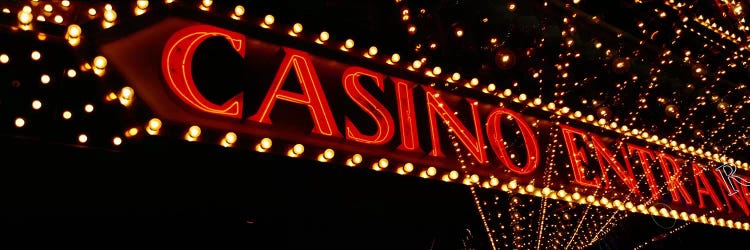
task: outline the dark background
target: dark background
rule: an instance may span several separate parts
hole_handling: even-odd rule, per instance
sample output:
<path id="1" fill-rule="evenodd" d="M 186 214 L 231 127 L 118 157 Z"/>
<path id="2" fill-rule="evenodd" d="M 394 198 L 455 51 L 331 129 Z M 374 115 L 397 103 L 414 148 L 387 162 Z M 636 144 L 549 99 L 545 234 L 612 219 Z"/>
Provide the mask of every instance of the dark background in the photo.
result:
<path id="1" fill-rule="evenodd" d="M 111 144 L 111 136 L 130 126 L 140 126 L 119 105 L 100 105 L 98 101 L 112 85 L 127 84 L 115 79 L 117 72 L 110 72 L 106 84 L 99 78 L 79 72 L 79 78 L 67 80 L 64 68 L 74 68 L 96 55 L 96 43 L 128 35 L 112 31 L 95 33 L 100 21 L 65 17 L 82 25 L 91 43 L 73 49 L 52 37 L 64 33 L 64 27 L 48 23 L 36 25 L 36 29 L 50 31 L 49 42 L 37 41 L 35 33 L 4 31 L 0 35 L 0 49 L 11 56 L 10 65 L 0 65 L 0 117 L 2 121 L 0 141 L 0 249 L 303 249 L 490 249 L 486 233 L 467 186 L 373 171 L 267 154 L 258 154 L 246 149 L 227 149 L 212 145 L 188 143 L 175 138 L 147 137 L 142 141 L 128 141 L 123 148 L 97 147 Z M 398 51 L 406 60 L 425 54 L 440 65 L 445 65 L 444 72 L 476 72 L 481 76 L 491 71 L 501 89 L 510 87 L 506 78 L 526 73 L 521 70 L 537 58 L 554 58 L 556 51 L 541 53 L 507 72 L 481 66 L 491 62 L 486 56 L 492 51 L 471 42 L 452 42 L 450 25 L 468 16 L 473 17 L 490 12 L 497 14 L 496 25 L 484 29 L 465 26 L 467 39 L 475 31 L 479 42 L 490 35 L 512 33 L 511 45 L 529 47 L 534 37 L 546 37 L 520 28 L 550 21 L 550 16 L 559 23 L 558 13 L 535 12 L 535 8 L 525 8 L 524 19 L 496 11 L 506 4 L 502 1 L 407 1 L 421 33 L 409 38 L 399 15 L 400 9 L 388 1 L 330 1 L 234 1 L 246 5 L 250 23 L 269 13 L 277 17 L 276 27 L 288 27 L 296 21 L 302 22 L 309 37 L 321 30 L 330 31 L 332 42 L 354 37 L 359 49 L 377 44 L 383 56 Z M 678 220 L 672 227 L 661 228 L 648 216 L 633 213 L 590 249 L 631 249 L 645 242 L 652 249 L 695 248 L 742 249 L 750 243 L 747 232 L 695 223 L 673 233 L 672 229 L 685 223 Z M 603 4 L 590 9 L 618 26 L 633 25 L 631 15 L 653 17 L 648 7 L 634 8 L 629 4 Z M 197 14 L 196 1 L 177 1 L 185 8 L 169 10 L 151 0 L 153 9 L 138 21 L 167 13 Z M 603 80 L 565 97 L 591 96 L 601 88 L 614 93 L 638 94 L 636 90 L 618 91 L 607 81 Z M 125 10 L 130 8 L 130 1 L 121 1 L 119 24 L 112 30 L 125 31 L 139 27 L 148 22 L 131 22 Z M 666 130 L 672 130 L 677 122 L 662 123 L 663 113 L 643 111 L 643 117 Z M 213 12 L 196 18 L 225 20 L 233 4 L 223 4 Z M 413 46 L 435 40 L 441 44 L 441 49 L 425 53 L 412 51 Z M 591 59 L 578 70 L 613 75 L 605 70 L 591 70 L 591 65 L 602 63 L 605 59 Z M 75 146 L 77 134 L 89 132 L 91 146 Z M 93 115 L 85 117 L 79 109 L 88 101 L 97 104 Z M 496 190 L 479 190 L 482 197 L 498 196 L 506 202 L 510 197 Z M 28 55 L 33 48 L 44 53 L 42 62 L 30 62 Z M 673 99 L 689 98 L 693 95 L 671 96 L 673 88 L 652 90 Z M 17 25 L 15 14 L 0 15 L 3 24 Z M 30 103 L 36 97 L 45 103 L 41 111 L 31 111 Z M 19 115 L 27 119 L 27 124 L 22 130 L 11 126 Z M 39 85 L 40 73 L 49 73 L 53 79 L 50 85 Z M 631 41 L 617 41 L 610 38 L 606 46 L 625 42 L 625 49 L 639 46 Z M 74 119 L 60 121 L 61 110 L 74 110 Z M 521 84 L 521 91 L 536 94 L 537 85 Z M 731 139 L 736 130 L 728 129 L 714 137 Z M 507 202 L 495 209 L 485 208 L 485 213 L 507 211 Z M 622 106 L 617 116 L 626 117 L 632 107 Z M 413 14 L 421 7 L 427 8 L 429 16 Z M 547 94 L 556 87 L 550 84 L 539 91 Z M 667 21 L 646 20 L 650 24 L 670 25 Z M 703 42 L 696 42 L 687 47 L 699 49 Z M 532 233 L 537 224 L 523 224 Z M 88 8 L 82 2 L 74 1 L 77 8 Z M 689 102 L 678 106 L 683 110 L 691 107 Z M 91 6 L 101 9 L 102 2 L 93 2 Z M 493 229 L 511 223 L 490 224 Z M 576 107 L 591 112 L 596 107 Z M 512 16 L 515 25 L 507 25 Z M 690 72 L 681 68 L 672 72 Z M 656 220 L 666 225 L 673 222 Z"/>
<path id="2" fill-rule="evenodd" d="M 279 156 L 258 154 L 224 149 L 211 145 L 201 145 L 157 139 L 131 146 L 121 153 L 6 139 L 2 141 L 6 158 L 0 166 L 0 194 L 3 232 L 0 249 L 52 249 L 69 248 L 124 249 L 443 249 L 488 248 L 486 236 L 467 188 L 463 185 L 376 172 Z"/>

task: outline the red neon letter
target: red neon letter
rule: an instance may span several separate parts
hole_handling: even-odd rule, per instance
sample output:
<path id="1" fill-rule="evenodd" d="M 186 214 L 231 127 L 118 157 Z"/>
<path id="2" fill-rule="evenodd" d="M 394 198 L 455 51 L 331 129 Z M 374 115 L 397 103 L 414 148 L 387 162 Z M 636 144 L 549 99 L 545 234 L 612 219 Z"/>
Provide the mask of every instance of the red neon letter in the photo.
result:
<path id="1" fill-rule="evenodd" d="M 435 114 L 439 115 L 451 130 L 453 130 L 458 138 L 480 164 L 487 164 L 487 158 L 483 140 L 482 131 L 477 106 L 474 100 L 466 99 L 470 103 L 476 136 L 472 136 L 451 109 L 439 98 L 439 94 L 433 89 L 426 86 L 422 86 L 426 93 L 427 104 L 430 123 L 430 128 L 432 140 L 432 150 L 430 154 L 433 156 L 444 156 L 440 149 L 440 145 Z"/>
<path id="2" fill-rule="evenodd" d="M 243 97 L 241 93 L 233 97 L 225 103 L 218 105 L 210 102 L 201 94 L 195 85 L 192 75 L 192 60 L 196 49 L 202 42 L 211 37 L 219 36 L 227 39 L 238 53 L 244 58 L 245 54 L 245 36 L 241 34 L 208 25 L 195 25 L 179 30 L 170 37 L 164 48 L 162 58 L 162 72 L 164 77 L 173 93 L 184 102 L 192 107 L 205 112 L 235 118 L 241 118 L 242 114 Z"/>
<path id="3" fill-rule="evenodd" d="M 346 139 L 368 144 L 380 145 L 386 143 L 393 137 L 395 128 L 394 121 L 389 111 L 373 96 L 360 84 L 359 77 L 364 76 L 371 78 L 380 90 L 384 91 L 384 76 L 359 67 L 349 67 L 344 72 L 342 81 L 344 86 L 344 90 L 359 107 L 364 111 L 370 115 L 375 122 L 378 130 L 372 135 L 364 135 L 351 121 L 348 116 L 346 119 Z"/>
<path id="4" fill-rule="evenodd" d="M 609 151 L 599 137 L 592 134 L 591 136 L 592 140 L 595 150 L 596 155 L 600 168 L 602 172 L 602 178 L 605 185 L 605 189 L 609 187 L 609 181 L 607 174 L 605 162 L 609 165 L 622 180 L 631 191 L 631 192 L 635 194 L 640 194 L 634 178 L 634 174 L 632 169 L 628 163 L 625 169 L 615 158 L 615 154 Z M 625 157 L 626 161 L 629 158 Z"/>
<path id="5" fill-rule="evenodd" d="M 392 77 L 396 89 L 399 119 L 401 143 L 398 147 L 398 149 L 403 151 L 418 152 L 422 151 L 419 144 L 416 120 L 416 116 L 414 104 L 413 89 L 416 85 L 413 83 L 400 79 Z"/>
<path id="6" fill-rule="evenodd" d="M 739 192 L 741 192 L 747 204 L 748 203 L 750 206 L 750 190 L 748 190 L 748 186 L 742 185 L 740 185 Z M 747 177 L 738 175 L 737 176 L 744 179 L 748 179 Z"/>
<path id="7" fill-rule="evenodd" d="M 601 180 L 595 177 L 594 179 L 589 180 L 585 179 L 586 176 L 584 164 L 588 165 L 588 159 L 586 155 L 585 148 L 577 146 L 575 142 L 575 135 L 579 135 L 585 144 L 588 144 L 585 133 L 583 131 L 564 125 L 559 125 L 562 130 L 566 146 L 566 150 L 569 156 L 575 180 L 574 182 L 584 186 L 586 186 L 598 188 Z"/>
<path id="8" fill-rule="evenodd" d="M 693 205 L 694 203 L 692 199 L 684 185 L 681 179 L 681 172 L 679 166 L 676 161 L 675 157 L 662 153 L 658 155 L 659 161 L 663 174 L 667 181 L 668 190 L 670 191 L 673 202 L 677 203 L 681 202 L 680 195 L 684 198 L 685 203 L 688 205 Z"/>
<path id="9" fill-rule="evenodd" d="M 316 72 L 311 64 L 311 60 L 308 53 L 284 47 L 285 56 L 276 74 L 272 84 L 257 113 L 249 118 L 250 120 L 267 124 L 271 124 L 270 113 L 277 99 L 307 106 L 311 114 L 314 125 L 313 132 L 319 134 L 340 137 L 341 135 L 334 120 Z M 295 71 L 300 85 L 302 93 L 296 93 L 281 89 L 291 69 Z"/>
<path id="10" fill-rule="evenodd" d="M 521 115 L 505 108 L 499 107 L 493 110 L 488 116 L 486 125 L 487 133 L 491 147 L 502 163 L 512 171 L 519 174 L 528 174 L 532 172 L 538 167 L 540 154 L 538 144 L 531 128 Z M 526 164 L 522 167 L 516 166 L 511 159 L 505 147 L 505 145 L 501 130 L 501 120 L 505 114 L 506 115 L 510 116 L 516 123 L 519 127 L 525 142 L 527 159 L 526 160 Z"/>
<path id="11" fill-rule="evenodd" d="M 647 180 L 652 199 L 656 200 L 660 199 L 661 195 L 655 178 L 650 165 L 649 161 L 655 159 L 653 152 L 651 150 L 641 147 L 627 143 L 628 152 L 631 153 L 635 152 L 638 156 L 645 175 Z"/>
<path id="12" fill-rule="evenodd" d="M 699 208 L 705 208 L 705 205 L 703 197 L 705 195 L 709 195 L 709 196 L 715 205 L 718 211 L 723 211 L 723 205 L 719 199 L 716 194 L 698 163 L 692 161 L 692 168 L 694 173 L 696 185 L 696 189 L 698 194 L 699 202 Z"/>
<path id="13" fill-rule="evenodd" d="M 723 177 L 719 171 L 719 169 L 714 169 L 717 171 L 712 171 L 715 177 L 719 183 L 720 189 L 727 192 L 721 192 L 723 197 L 727 201 L 726 205 L 729 213 L 731 214 L 733 211 L 731 204 L 731 200 L 734 200 L 738 204 L 745 214 L 746 216 L 750 216 L 750 210 L 747 205 L 745 199 L 740 195 L 732 195 L 730 200 L 727 194 L 732 191 L 725 185 L 721 185 L 721 181 L 723 181 Z"/>

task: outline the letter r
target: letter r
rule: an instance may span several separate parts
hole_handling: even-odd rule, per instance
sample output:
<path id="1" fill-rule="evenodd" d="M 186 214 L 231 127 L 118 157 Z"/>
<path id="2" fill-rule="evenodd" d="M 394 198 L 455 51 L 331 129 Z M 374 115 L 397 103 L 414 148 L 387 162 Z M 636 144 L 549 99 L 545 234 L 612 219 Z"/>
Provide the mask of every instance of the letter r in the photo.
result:
<path id="1" fill-rule="evenodd" d="M 714 169 L 720 173 L 725 184 L 730 192 L 729 196 L 735 195 L 738 191 L 737 187 L 734 184 L 735 182 L 740 185 L 746 186 L 750 186 L 750 181 L 744 179 L 740 176 L 735 175 L 736 171 L 736 167 L 724 164 Z"/>

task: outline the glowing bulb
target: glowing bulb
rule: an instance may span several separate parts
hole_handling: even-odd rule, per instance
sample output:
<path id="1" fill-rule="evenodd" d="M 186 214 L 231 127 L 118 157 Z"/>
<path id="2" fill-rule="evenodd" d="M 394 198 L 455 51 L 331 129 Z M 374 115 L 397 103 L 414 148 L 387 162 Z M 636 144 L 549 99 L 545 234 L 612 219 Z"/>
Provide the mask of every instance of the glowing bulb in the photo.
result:
<path id="1" fill-rule="evenodd" d="M 403 167 L 403 170 L 408 173 L 413 171 L 414 169 L 414 165 L 411 163 L 405 163 Z"/>
<path id="2" fill-rule="evenodd" d="M 459 175 L 458 171 L 457 171 L 454 170 L 449 173 L 449 177 L 451 180 L 455 180 L 458 179 Z"/>
<path id="3" fill-rule="evenodd" d="M 377 47 L 373 46 L 371 46 L 368 50 L 367 55 L 369 55 L 371 57 L 377 55 L 378 51 Z"/>
<path id="4" fill-rule="evenodd" d="M 40 79 L 41 83 L 44 84 L 48 84 L 50 81 L 51 80 L 49 75 L 45 74 L 43 74 Z"/>
<path id="5" fill-rule="evenodd" d="M 90 113 L 94 111 L 94 106 L 91 104 L 86 104 L 84 107 L 84 111 L 88 113 Z"/>
<path id="6" fill-rule="evenodd" d="M 362 156 L 359 154 L 354 154 L 346 161 L 346 165 L 349 166 L 353 167 L 361 163 L 362 161 Z"/>
<path id="7" fill-rule="evenodd" d="M 456 72 L 457 73 L 453 73 L 451 77 L 451 80 L 456 81 L 460 80 L 461 76 L 460 73 Z"/>
<path id="8" fill-rule="evenodd" d="M 96 56 L 98 57 L 95 57 L 93 62 L 93 66 L 98 69 L 104 69 L 107 65 L 107 60 L 105 57 L 101 56 Z"/>
<path id="9" fill-rule="evenodd" d="M 508 183 L 508 187 L 511 189 L 516 189 L 517 187 L 517 181 L 515 180 L 513 180 Z"/>
<path id="10" fill-rule="evenodd" d="M 32 103 L 32 108 L 35 110 L 39 110 L 42 106 L 42 105 L 41 101 L 37 100 L 33 100 Z"/>
<path id="11" fill-rule="evenodd" d="M 427 170 L 427 172 L 426 172 L 428 176 L 433 176 L 437 174 L 437 169 L 434 167 L 430 166 Z"/>
<path id="12" fill-rule="evenodd" d="M 263 22 L 261 23 L 261 27 L 266 28 L 270 28 L 270 27 L 274 22 L 274 16 L 269 14 L 265 16 Z"/>
<path id="13" fill-rule="evenodd" d="M 71 69 L 67 70 L 67 76 L 70 78 L 74 78 L 77 74 L 76 70 L 74 69 Z"/>
<path id="14" fill-rule="evenodd" d="M 589 203 L 593 203 L 595 201 L 595 197 L 591 195 L 590 195 L 586 197 L 586 201 Z"/>
<path id="15" fill-rule="evenodd" d="M 126 86 L 121 89 L 120 94 L 118 98 L 121 104 L 125 106 L 129 106 L 131 103 L 133 99 L 134 94 L 134 90 L 130 87 Z"/>
<path id="16" fill-rule="evenodd" d="M 18 18 L 19 22 L 22 26 L 28 26 L 26 27 L 24 27 L 24 29 L 28 29 L 28 27 L 29 23 L 30 25 L 33 20 L 33 15 L 29 12 L 25 11 L 21 11 L 20 13 L 19 11 Z"/>
<path id="17" fill-rule="evenodd" d="M 78 138 L 78 141 L 81 143 L 85 143 L 89 140 L 88 139 L 87 135 L 83 134 L 80 134 Z"/>
<path id="18" fill-rule="evenodd" d="M 412 66 L 414 69 L 418 69 L 422 66 L 422 62 L 419 60 L 415 60 L 412 64 Z"/>
<path id="19" fill-rule="evenodd" d="M 378 167 L 381 168 L 387 168 L 389 165 L 389 161 L 385 158 L 381 158 L 377 163 Z"/>
<path id="20" fill-rule="evenodd" d="M 19 117 L 15 119 L 15 126 L 19 128 L 23 127 L 25 125 L 25 121 L 24 119 Z"/>
<path id="21" fill-rule="evenodd" d="M 125 133 L 126 138 L 127 137 L 131 137 L 136 136 L 139 132 L 138 128 L 133 127 L 133 128 L 128 129 Z"/>
<path id="22" fill-rule="evenodd" d="M 202 0 L 201 3 L 201 5 L 199 7 L 201 10 L 208 11 L 213 3 L 213 1 L 211 0 Z"/>
<path id="23" fill-rule="evenodd" d="M 194 125 L 189 128 L 187 133 L 186 134 L 185 139 L 189 141 L 196 141 L 201 134 L 201 130 L 199 126 Z"/>
<path id="24" fill-rule="evenodd" d="M 322 44 L 329 40 L 330 36 L 330 34 L 328 32 L 324 31 L 323 30 L 320 34 L 318 39 L 316 39 L 316 42 L 320 44 Z"/>
<path id="25" fill-rule="evenodd" d="M 272 147 L 272 140 L 269 138 L 263 138 L 256 146 L 256 151 L 261 152 L 265 152 Z"/>
<path id="26" fill-rule="evenodd" d="M 117 18 L 117 13 L 113 10 L 105 10 L 104 15 L 105 24 L 106 23 L 113 23 Z M 106 25 L 105 27 L 107 27 Z"/>
<path id="27" fill-rule="evenodd" d="M 8 63 L 10 59 L 8 55 L 6 54 L 0 54 L 0 63 L 5 64 L 7 64 Z"/>
<path id="28" fill-rule="evenodd" d="M 298 33 L 302 32 L 303 28 L 302 24 L 298 23 L 295 23 L 293 26 L 293 31 L 294 33 Z"/>
<path id="29" fill-rule="evenodd" d="M 396 53 L 394 53 L 391 57 L 389 62 L 392 63 L 398 63 L 400 60 L 400 55 Z"/>
<path id="30" fill-rule="evenodd" d="M 147 0 L 137 0 L 136 3 L 137 8 L 141 9 L 145 9 L 148 8 L 149 4 L 149 1 Z"/>
<path id="31" fill-rule="evenodd" d="M 350 39 L 347 39 L 345 42 L 344 46 L 346 49 L 350 49 L 354 47 L 354 40 Z"/>
<path id="32" fill-rule="evenodd" d="M 118 146 L 122 144 L 122 138 L 118 137 L 114 137 L 112 141 L 113 143 L 113 145 Z"/>
<path id="33" fill-rule="evenodd" d="M 293 36 L 297 36 L 298 34 L 302 32 L 303 28 L 302 24 L 298 23 L 295 23 L 292 28 L 292 30 L 290 30 L 289 35 Z"/>
<path id="34" fill-rule="evenodd" d="M 242 5 L 238 5 L 234 7 L 234 15 L 232 17 L 236 19 L 238 19 L 243 15 L 245 14 L 245 7 L 242 7 Z"/>
<path id="35" fill-rule="evenodd" d="M 65 120 L 71 119 L 72 118 L 72 114 L 71 112 L 66 110 L 67 111 L 64 111 L 62 115 Z"/>
<path id="36" fill-rule="evenodd" d="M 332 159 L 335 155 L 335 151 L 332 149 L 329 148 L 325 150 L 318 156 L 318 160 L 322 162 L 326 162 Z"/>
<path id="37" fill-rule="evenodd" d="M 291 157 L 296 157 L 304 153 L 304 146 L 301 144 L 296 144 L 289 150 L 287 155 Z"/>
<path id="38" fill-rule="evenodd" d="M 236 133 L 232 132 L 228 132 L 224 137 L 221 142 L 221 145 L 225 147 L 230 147 L 237 141 L 237 137 Z"/>
<path id="39" fill-rule="evenodd" d="M 71 24 L 68 28 L 67 30 L 67 34 L 69 38 L 77 38 L 81 35 L 82 31 L 81 27 L 79 25 L 75 24 Z"/>
<path id="40" fill-rule="evenodd" d="M 432 74 L 436 76 L 440 74 L 442 71 L 440 67 L 438 66 L 437 66 L 433 68 L 431 72 L 432 72 Z"/>
<path id="41" fill-rule="evenodd" d="M 32 52 L 31 55 L 32 60 L 36 61 L 41 59 L 41 54 L 40 52 L 35 50 L 35 51 Z"/>
<path id="42" fill-rule="evenodd" d="M 162 127 L 162 123 L 160 119 L 156 118 L 152 118 L 151 121 L 150 119 L 146 128 L 147 133 L 151 135 L 155 135 L 159 133 L 160 128 Z"/>

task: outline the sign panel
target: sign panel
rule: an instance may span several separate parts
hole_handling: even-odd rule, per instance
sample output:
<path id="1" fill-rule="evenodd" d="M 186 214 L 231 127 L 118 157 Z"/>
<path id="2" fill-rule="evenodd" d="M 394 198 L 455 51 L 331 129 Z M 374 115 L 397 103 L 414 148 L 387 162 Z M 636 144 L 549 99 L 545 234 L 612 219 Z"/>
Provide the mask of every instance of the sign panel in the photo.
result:
<path id="1" fill-rule="evenodd" d="M 750 200 L 745 173 L 732 167 L 652 144 L 634 137 L 626 137 L 570 118 L 552 108 L 491 98 L 452 87 L 444 82 L 407 70 L 398 70 L 383 64 L 362 63 L 361 59 L 340 51 L 320 48 L 313 43 L 297 43 L 256 30 L 244 32 L 173 18 L 169 18 L 125 38 L 103 46 L 102 51 L 132 85 L 156 116 L 176 124 L 188 124 L 260 138 L 265 137 L 293 144 L 298 143 L 320 150 L 323 160 L 332 159 L 334 150 L 348 159 L 347 164 L 355 166 L 359 159 L 349 157 L 355 154 L 376 160 L 371 165 L 375 170 L 396 169 L 398 173 L 454 181 L 580 203 L 717 224 L 745 222 L 750 213 L 747 205 Z M 655 203 L 667 203 L 677 211 L 648 211 Z M 292 148 L 288 154 L 296 158 L 304 153 L 301 148 Z M 731 220 L 715 222 L 714 216 Z"/>

